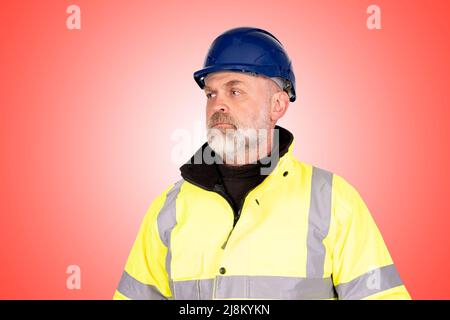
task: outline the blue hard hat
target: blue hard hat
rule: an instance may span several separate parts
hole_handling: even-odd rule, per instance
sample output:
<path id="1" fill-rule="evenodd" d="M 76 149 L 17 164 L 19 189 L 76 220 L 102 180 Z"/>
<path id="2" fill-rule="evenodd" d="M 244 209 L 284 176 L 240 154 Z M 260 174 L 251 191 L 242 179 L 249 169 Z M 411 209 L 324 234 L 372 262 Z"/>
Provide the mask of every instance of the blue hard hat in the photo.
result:
<path id="1" fill-rule="evenodd" d="M 271 78 L 275 77 L 283 79 L 283 90 L 288 93 L 291 102 L 295 101 L 296 97 L 295 90 L 295 78 L 292 67 L 292 63 L 280 41 L 270 33 L 262 29 L 249 27 L 239 27 L 227 31 L 218 36 L 211 45 L 205 60 L 203 69 L 199 70 L 194 73 L 194 78 L 198 85 L 203 89 L 205 85 L 204 80 L 208 74 L 220 71 L 237 71 L 263 75 Z"/>

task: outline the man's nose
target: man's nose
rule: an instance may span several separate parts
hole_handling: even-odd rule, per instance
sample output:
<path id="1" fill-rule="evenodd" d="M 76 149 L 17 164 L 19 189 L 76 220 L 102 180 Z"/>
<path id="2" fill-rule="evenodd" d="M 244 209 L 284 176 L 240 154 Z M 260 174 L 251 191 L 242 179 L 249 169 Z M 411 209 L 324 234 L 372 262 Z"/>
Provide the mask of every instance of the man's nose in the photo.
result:
<path id="1" fill-rule="evenodd" d="M 229 112 L 229 106 L 224 102 L 226 101 L 220 100 L 215 102 L 213 107 L 214 111 L 214 112 L 218 112 L 227 113 Z"/>

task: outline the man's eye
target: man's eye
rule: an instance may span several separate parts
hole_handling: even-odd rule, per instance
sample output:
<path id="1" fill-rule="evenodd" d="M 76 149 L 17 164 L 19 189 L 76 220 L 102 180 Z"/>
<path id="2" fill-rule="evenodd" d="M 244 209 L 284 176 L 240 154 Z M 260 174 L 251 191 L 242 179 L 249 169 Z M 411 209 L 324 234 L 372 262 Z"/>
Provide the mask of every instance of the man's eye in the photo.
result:
<path id="1" fill-rule="evenodd" d="M 211 93 L 206 93 L 206 95 L 207 99 L 213 98 L 212 97 L 213 94 Z"/>
<path id="2" fill-rule="evenodd" d="M 232 90 L 232 94 L 235 96 L 236 96 L 240 95 L 240 91 L 236 90 Z"/>

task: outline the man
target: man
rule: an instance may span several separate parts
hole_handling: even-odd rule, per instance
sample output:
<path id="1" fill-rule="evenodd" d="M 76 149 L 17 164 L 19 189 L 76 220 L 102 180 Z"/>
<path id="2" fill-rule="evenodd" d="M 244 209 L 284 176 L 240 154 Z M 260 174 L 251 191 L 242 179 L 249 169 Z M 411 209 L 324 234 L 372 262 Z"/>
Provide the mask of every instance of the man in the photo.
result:
<path id="1" fill-rule="evenodd" d="M 340 176 L 298 161 L 293 155 L 293 135 L 287 130 L 275 124 L 286 112 L 290 102 L 296 101 L 295 79 L 290 60 L 281 43 L 269 32 L 254 28 L 236 28 L 221 34 L 213 43 L 206 58 L 204 68 L 194 73 L 195 80 L 204 91 L 207 99 L 206 112 L 208 140 L 181 169 L 182 179 L 166 190 L 153 201 L 143 221 L 115 295 L 114 299 L 410 299 L 409 295 L 402 282 L 376 225 L 358 192 Z"/>

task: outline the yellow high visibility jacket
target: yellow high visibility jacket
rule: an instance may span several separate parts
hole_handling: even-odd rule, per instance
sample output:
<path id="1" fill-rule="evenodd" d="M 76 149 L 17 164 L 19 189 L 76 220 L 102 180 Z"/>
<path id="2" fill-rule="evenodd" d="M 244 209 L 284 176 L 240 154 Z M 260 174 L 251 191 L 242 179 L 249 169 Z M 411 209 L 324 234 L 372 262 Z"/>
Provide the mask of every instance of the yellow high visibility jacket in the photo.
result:
<path id="1" fill-rule="evenodd" d="M 276 166 L 263 182 L 247 194 L 237 224 L 233 227 L 234 215 L 231 206 L 219 193 L 182 179 L 159 195 L 152 203 L 144 218 L 128 259 L 113 299 L 410 299 L 378 229 L 368 209 L 356 190 L 340 176 L 297 160 L 292 154 L 293 142 L 287 152 L 279 160 Z"/>

